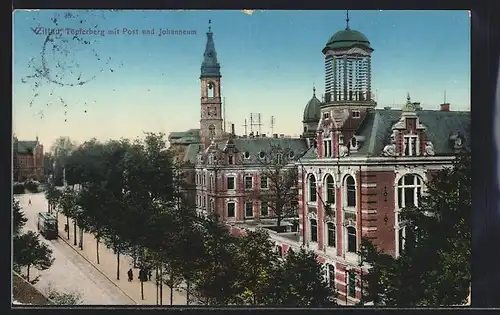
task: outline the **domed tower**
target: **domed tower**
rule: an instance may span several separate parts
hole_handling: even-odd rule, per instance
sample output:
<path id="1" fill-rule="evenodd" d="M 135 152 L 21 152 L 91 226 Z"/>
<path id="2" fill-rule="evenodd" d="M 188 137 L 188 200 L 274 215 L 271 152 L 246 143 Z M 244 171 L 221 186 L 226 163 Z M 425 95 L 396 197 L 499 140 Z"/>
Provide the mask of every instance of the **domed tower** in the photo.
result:
<path id="1" fill-rule="evenodd" d="M 316 137 L 316 133 L 321 115 L 321 101 L 316 97 L 315 92 L 315 88 L 313 88 L 313 96 L 306 105 L 304 110 L 303 119 L 303 137 L 307 139 L 310 147 Z"/>
<path id="2" fill-rule="evenodd" d="M 338 105 L 354 104 L 374 107 L 375 103 L 372 98 L 371 87 L 371 54 L 373 51 L 369 41 L 365 35 L 358 31 L 351 29 L 349 25 L 349 16 L 347 10 L 346 29 L 337 32 L 329 39 L 322 51 L 325 56 L 325 101 L 327 104 Z"/>

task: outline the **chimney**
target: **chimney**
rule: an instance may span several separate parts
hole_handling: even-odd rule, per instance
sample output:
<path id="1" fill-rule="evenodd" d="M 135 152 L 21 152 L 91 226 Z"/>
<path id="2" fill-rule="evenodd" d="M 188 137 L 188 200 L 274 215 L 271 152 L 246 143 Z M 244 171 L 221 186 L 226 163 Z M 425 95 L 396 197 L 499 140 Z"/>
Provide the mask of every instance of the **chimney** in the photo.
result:
<path id="1" fill-rule="evenodd" d="M 278 138 L 278 134 L 273 134 L 273 138 Z"/>
<path id="2" fill-rule="evenodd" d="M 449 112 L 450 110 L 450 103 L 444 103 L 440 105 L 440 110 L 442 111 Z"/>
<path id="3" fill-rule="evenodd" d="M 231 132 L 234 137 L 235 134 L 235 125 L 233 124 L 231 124 Z"/>

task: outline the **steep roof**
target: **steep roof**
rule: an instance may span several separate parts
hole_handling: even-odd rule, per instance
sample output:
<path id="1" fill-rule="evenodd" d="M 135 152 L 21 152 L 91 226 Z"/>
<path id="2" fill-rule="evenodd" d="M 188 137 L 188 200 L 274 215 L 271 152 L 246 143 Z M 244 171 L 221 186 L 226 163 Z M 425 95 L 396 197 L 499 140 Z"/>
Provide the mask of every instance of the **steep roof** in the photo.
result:
<path id="1" fill-rule="evenodd" d="M 268 153 L 272 147 L 279 147 L 285 151 L 292 151 L 294 156 L 302 156 L 308 148 L 306 140 L 302 138 L 273 138 L 261 137 L 249 138 L 237 137 L 232 140 L 237 151 L 244 156 L 248 153 L 248 158 L 243 159 L 243 164 L 252 164 L 259 163 L 261 152 Z M 223 150 L 227 142 L 218 143 L 218 149 Z"/>
<path id="2" fill-rule="evenodd" d="M 33 153 L 38 143 L 37 141 L 18 141 L 17 144 L 17 151 L 22 154 L 25 153 Z"/>

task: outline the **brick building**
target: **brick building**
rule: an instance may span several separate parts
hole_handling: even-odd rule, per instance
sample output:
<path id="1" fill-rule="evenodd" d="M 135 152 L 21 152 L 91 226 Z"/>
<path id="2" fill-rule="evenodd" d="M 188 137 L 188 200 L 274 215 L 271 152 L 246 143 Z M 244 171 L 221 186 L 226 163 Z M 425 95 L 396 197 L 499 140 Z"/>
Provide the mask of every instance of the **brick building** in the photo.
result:
<path id="1" fill-rule="evenodd" d="M 33 141 L 19 141 L 14 135 L 13 140 L 13 163 L 14 181 L 24 181 L 28 179 L 34 179 L 42 182 L 44 173 L 43 164 L 43 145 L 39 142 L 38 137 Z"/>
<path id="2" fill-rule="evenodd" d="M 404 246 L 405 224 L 398 219 L 399 210 L 410 205 L 418 205 L 420 195 L 425 193 L 425 182 L 432 177 L 433 172 L 450 165 L 456 153 L 469 147 L 470 112 L 451 111 L 450 104 L 444 103 L 434 109 L 422 109 L 419 103 L 412 102 L 409 94 L 401 109 L 379 108 L 373 97 L 371 83 L 371 58 L 374 50 L 369 41 L 361 32 L 350 29 L 348 18 L 346 28 L 334 34 L 322 50 L 325 57 L 325 93 L 321 100 L 316 97 L 316 90 L 305 108 L 302 122 L 303 133 L 301 137 L 294 139 L 276 135 L 268 136 L 255 134 L 247 137 L 224 132 L 221 105 L 221 75 L 211 31 L 207 34 L 207 43 L 201 70 L 201 113 L 200 128 L 183 133 L 172 133 L 169 138 L 177 157 L 188 165 L 196 188 L 193 194 L 198 211 L 205 213 L 217 212 L 235 234 L 243 234 L 245 229 L 268 228 L 280 254 L 285 255 L 288 249 L 305 246 L 318 254 L 320 262 L 325 264 L 325 276 L 338 291 L 340 299 L 348 304 L 356 303 L 361 297 L 360 280 L 368 268 L 359 266 L 358 252 L 361 238 L 367 237 L 382 250 L 397 257 Z M 263 181 L 263 160 L 271 147 L 283 148 L 282 156 L 287 158 L 289 168 L 296 168 L 298 175 L 297 185 L 298 195 L 297 219 L 299 224 L 295 230 L 291 220 L 283 223 L 290 228 L 280 231 L 270 228 L 276 225 L 271 210 L 257 197 L 259 191 L 269 189 L 269 181 Z"/>

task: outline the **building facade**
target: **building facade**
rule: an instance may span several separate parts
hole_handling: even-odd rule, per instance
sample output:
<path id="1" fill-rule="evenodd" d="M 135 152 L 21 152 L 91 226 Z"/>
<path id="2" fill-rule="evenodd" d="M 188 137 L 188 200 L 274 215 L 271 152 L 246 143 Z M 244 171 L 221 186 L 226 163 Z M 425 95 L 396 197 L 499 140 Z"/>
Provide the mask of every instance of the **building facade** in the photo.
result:
<path id="1" fill-rule="evenodd" d="M 346 28 L 334 34 L 322 50 L 325 60 L 325 93 L 321 100 L 317 98 L 315 88 L 311 100 L 306 104 L 302 121 L 303 132 L 301 138 L 288 138 L 281 135 L 260 135 L 238 136 L 233 132 L 225 133 L 223 129 L 221 75 L 212 32 L 207 32 L 207 42 L 201 69 L 201 111 L 200 128 L 170 135 L 171 149 L 188 166 L 194 180 L 194 203 L 200 213 L 217 213 L 230 227 L 234 234 L 240 234 L 249 229 L 275 226 L 275 215 L 262 194 L 273 189 L 266 171 L 268 158 L 280 156 L 287 165 L 282 170 L 296 169 L 297 208 L 289 217 L 297 216 L 297 228 L 290 222 L 284 222 L 284 230 L 268 229 L 280 254 L 285 255 L 288 250 L 304 246 L 317 253 L 319 261 L 325 264 L 325 276 L 346 304 L 354 304 L 362 298 L 361 285 L 362 277 L 368 270 L 367 266 L 360 267 L 358 253 L 361 240 L 365 236 L 383 251 L 395 256 L 404 248 L 405 222 L 399 220 L 400 210 L 411 205 L 418 206 L 420 196 L 425 193 L 425 183 L 440 169 L 450 166 L 456 154 L 469 148 L 470 112 L 451 111 L 450 104 L 442 104 L 434 109 L 422 109 L 419 103 L 412 101 L 409 94 L 401 109 L 378 108 L 373 96 L 371 84 L 371 60 L 374 50 L 365 35 L 350 28 L 348 18 Z M 280 148 L 279 154 L 272 154 L 272 148 Z"/>
<path id="2" fill-rule="evenodd" d="M 14 181 L 18 181 L 21 182 L 29 179 L 33 179 L 39 181 L 43 181 L 44 174 L 43 155 L 44 157 L 43 149 L 43 145 L 39 142 L 38 137 L 33 141 L 19 141 L 14 135 L 13 140 L 13 165 Z"/>

